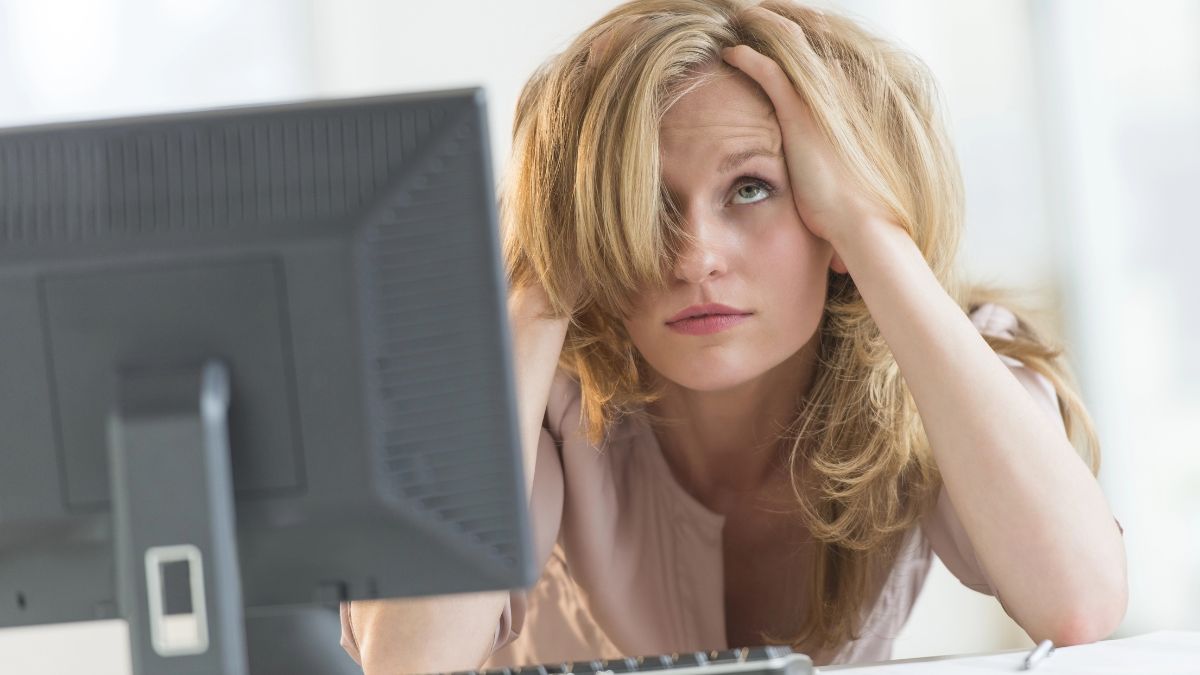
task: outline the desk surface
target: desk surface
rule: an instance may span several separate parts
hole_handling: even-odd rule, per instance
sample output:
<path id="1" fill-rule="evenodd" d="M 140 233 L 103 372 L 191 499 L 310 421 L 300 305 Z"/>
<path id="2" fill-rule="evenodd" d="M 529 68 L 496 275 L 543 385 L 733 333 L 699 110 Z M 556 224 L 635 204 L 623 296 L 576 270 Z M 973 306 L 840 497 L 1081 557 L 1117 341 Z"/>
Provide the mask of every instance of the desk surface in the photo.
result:
<path id="1" fill-rule="evenodd" d="M 1039 675 L 1087 673 L 1093 675 L 1200 675 L 1200 631 L 1158 631 L 1142 635 L 1075 646 L 1058 648 L 1032 671 Z M 988 672 L 1019 672 L 1028 649 L 1018 649 L 984 654 L 944 656 L 899 660 L 874 664 L 858 664 L 818 668 L 817 672 L 845 671 L 857 675 L 982 675 Z"/>
<path id="2" fill-rule="evenodd" d="M 944 655 L 927 657 L 920 657 L 862 664 L 854 664 L 819 667 L 817 671 L 821 673 L 837 671 L 850 671 L 912 663 L 926 663 L 939 661 L 956 660 L 975 657 L 990 656 L 1005 654 L 1028 654 L 1030 649 L 1019 649 L 990 652 L 984 652 L 969 654 Z"/>

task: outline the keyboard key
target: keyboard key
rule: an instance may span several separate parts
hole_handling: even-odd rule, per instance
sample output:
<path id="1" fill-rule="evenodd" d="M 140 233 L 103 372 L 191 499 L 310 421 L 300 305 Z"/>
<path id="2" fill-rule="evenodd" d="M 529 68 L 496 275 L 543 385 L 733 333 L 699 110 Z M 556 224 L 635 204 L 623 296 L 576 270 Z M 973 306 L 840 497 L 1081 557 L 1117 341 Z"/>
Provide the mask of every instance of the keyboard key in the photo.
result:
<path id="1" fill-rule="evenodd" d="M 683 667 L 695 667 L 702 666 L 708 663 L 707 655 L 703 652 L 691 652 L 689 653 L 681 653 L 674 660 L 674 667 L 678 668 Z"/>
<path id="2" fill-rule="evenodd" d="M 656 655 L 644 657 L 638 659 L 638 671 L 645 671 L 662 670 L 671 668 L 673 664 L 673 658 L 669 655 Z"/>
<path id="3" fill-rule="evenodd" d="M 792 649 L 787 646 L 760 646 L 748 648 L 745 658 L 746 661 L 765 660 L 787 655 L 792 653 Z"/>
<path id="4" fill-rule="evenodd" d="M 710 664 L 725 663 L 736 663 L 743 660 L 744 652 L 744 648 L 737 648 L 718 651 L 715 650 L 708 653 L 708 661 Z"/>
<path id="5" fill-rule="evenodd" d="M 605 669 L 617 673 L 637 672 L 637 660 L 633 658 L 622 658 L 609 660 L 605 662 Z"/>

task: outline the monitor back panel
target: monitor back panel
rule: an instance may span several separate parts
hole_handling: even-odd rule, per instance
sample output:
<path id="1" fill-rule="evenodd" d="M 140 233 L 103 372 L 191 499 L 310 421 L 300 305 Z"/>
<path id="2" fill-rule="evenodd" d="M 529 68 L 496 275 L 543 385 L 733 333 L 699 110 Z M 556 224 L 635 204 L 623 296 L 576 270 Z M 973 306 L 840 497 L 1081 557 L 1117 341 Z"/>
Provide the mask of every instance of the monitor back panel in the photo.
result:
<path id="1" fill-rule="evenodd" d="M 531 584 L 535 580 L 525 502 L 484 112 L 479 90 L 252 108 L 0 131 L 0 539 L 0 626 L 115 617 L 106 431 L 119 369 L 188 367 L 215 356 L 228 363 L 232 377 L 230 438 L 244 595 L 248 606 L 495 589 Z"/>

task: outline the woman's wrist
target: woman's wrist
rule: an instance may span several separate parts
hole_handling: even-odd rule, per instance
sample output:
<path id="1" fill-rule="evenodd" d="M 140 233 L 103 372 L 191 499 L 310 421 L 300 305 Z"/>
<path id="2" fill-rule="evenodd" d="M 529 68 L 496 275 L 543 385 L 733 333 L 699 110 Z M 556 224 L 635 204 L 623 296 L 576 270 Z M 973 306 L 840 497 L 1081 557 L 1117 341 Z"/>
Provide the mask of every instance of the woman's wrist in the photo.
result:
<path id="1" fill-rule="evenodd" d="M 568 317 L 556 317 L 547 292 L 541 284 L 534 284 L 529 286 L 511 289 L 508 296 L 508 306 L 510 317 L 514 318 L 544 320 L 566 322 Z"/>

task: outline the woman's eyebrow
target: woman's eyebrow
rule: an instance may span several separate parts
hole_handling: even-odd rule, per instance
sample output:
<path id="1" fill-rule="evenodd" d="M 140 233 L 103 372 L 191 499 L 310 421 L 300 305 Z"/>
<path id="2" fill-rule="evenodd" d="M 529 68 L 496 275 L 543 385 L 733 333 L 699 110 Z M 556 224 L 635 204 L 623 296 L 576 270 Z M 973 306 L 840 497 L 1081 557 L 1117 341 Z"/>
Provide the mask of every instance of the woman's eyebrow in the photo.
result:
<path id="1" fill-rule="evenodd" d="M 761 156 L 776 158 L 780 157 L 779 152 L 764 148 L 751 148 L 732 153 L 724 157 L 719 164 L 718 171 L 722 173 L 727 173 L 753 158 Z"/>

